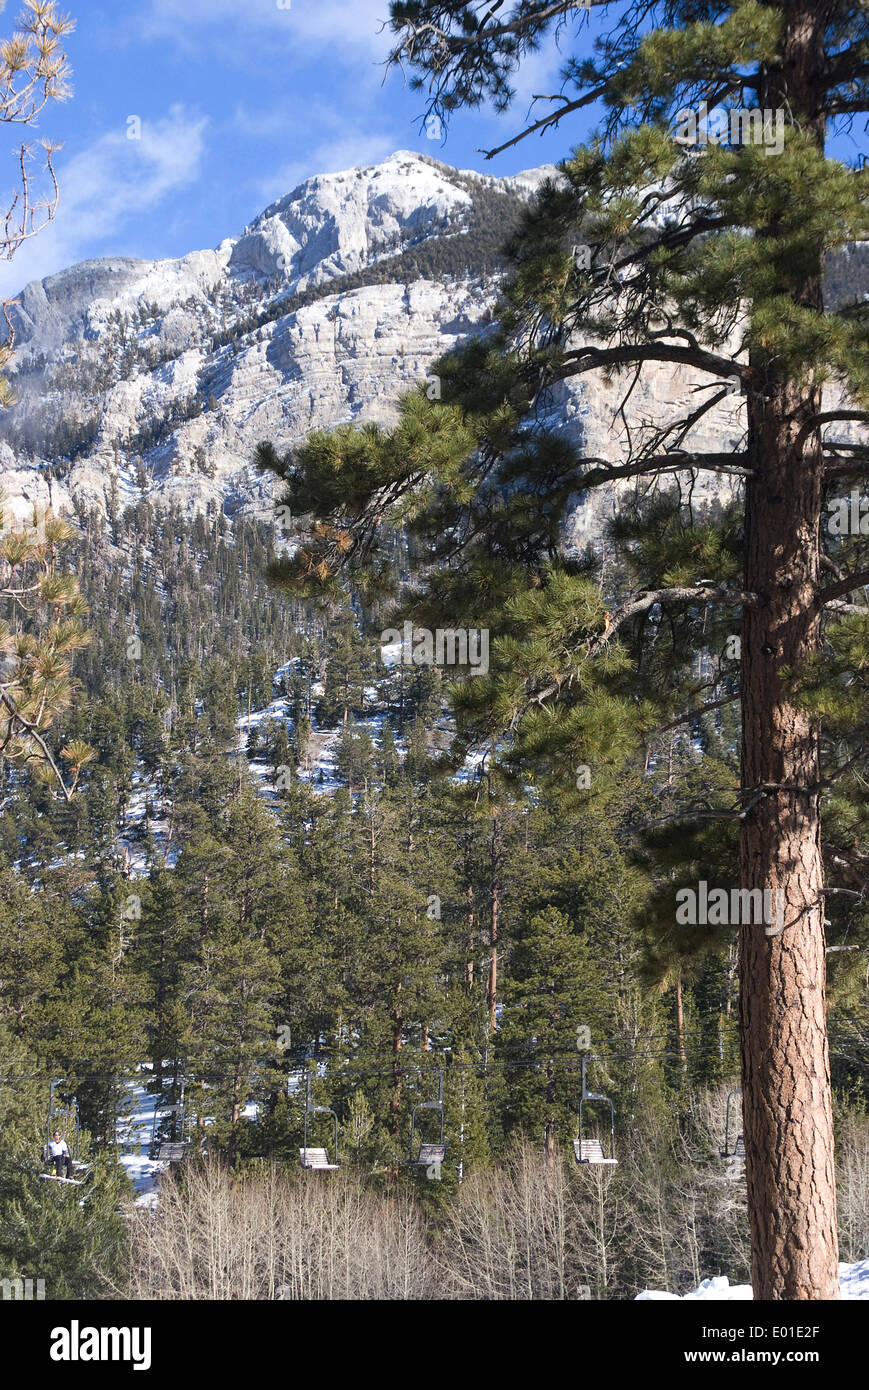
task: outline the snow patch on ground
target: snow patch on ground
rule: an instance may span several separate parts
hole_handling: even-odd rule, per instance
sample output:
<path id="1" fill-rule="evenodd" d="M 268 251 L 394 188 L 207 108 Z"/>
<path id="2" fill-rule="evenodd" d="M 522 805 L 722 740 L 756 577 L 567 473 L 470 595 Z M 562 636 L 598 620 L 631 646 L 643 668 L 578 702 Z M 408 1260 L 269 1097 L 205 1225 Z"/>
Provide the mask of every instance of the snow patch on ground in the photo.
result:
<path id="1" fill-rule="evenodd" d="M 136 1206 L 151 1205 L 156 1201 L 159 1175 L 166 1170 L 169 1164 L 149 1158 L 155 1112 L 160 1099 L 145 1089 L 149 1074 L 143 1070 L 142 1081 L 129 1082 L 128 1091 L 132 1104 L 131 1112 L 119 1121 L 117 1133 L 119 1143 L 124 1151 L 118 1159 L 133 1184 Z"/>
<path id="2" fill-rule="evenodd" d="M 754 1299 L 751 1285 L 731 1286 L 726 1275 L 706 1279 L 694 1290 L 682 1295 L 656 1290 L 646 1290 L 637 1295 L 635 1301 L 711 1300 L 726 1301 L 748 1301 Z M 841 1263 L 839 1267 L 841 1295 L 844 1300 L 869 1299 L 869 1259 L 852 1264 Z"/>

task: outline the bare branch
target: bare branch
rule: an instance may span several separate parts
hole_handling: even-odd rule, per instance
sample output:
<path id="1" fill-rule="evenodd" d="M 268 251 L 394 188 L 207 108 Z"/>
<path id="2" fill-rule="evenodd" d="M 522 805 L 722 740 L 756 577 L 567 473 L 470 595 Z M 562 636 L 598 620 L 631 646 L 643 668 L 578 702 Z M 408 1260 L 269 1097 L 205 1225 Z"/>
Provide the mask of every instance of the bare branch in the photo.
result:
<path id="1" fill-rule="evenodd" d="M 595 640 L 590 649 L 591 656 L 598 654 L 618 629 L 631 619 L 659 604 L 700 603 L 706 605 L 721 605 L 755 607 L 760 603 L 759 597 L 724 585 L 711 586 L 679 587 L 639 592 L 607 617 L 607 625 L 603 634 Z"/>
<path id="2" fill-rule="evenodd" d="M 550 380 L 557 381 L 600 368 L 614 368 L 649 362 L 662 362 L 688 366 L 716 377 L 736 377 L 753 387 L 759 384 L 752 369 L 729 358 L 698 348 L 682 347 L 676 344 L 644 343 L 605 348 L 586 345 L 574 352 L 561 355 L 560 365 L 551 369 Z"/>
<path id="3" fill-rule="evenodd" d="M 707 713 L 734 703 L 740 699 L 740 692 L 705 704 L 688 711 L 674 720 L 666 724 L 658 726 L 650 732 L 653 737 L 673 730 Z"/>
<path id="4" fill-rule="evenodd" d="M 484 154 L 487 161 L 519 143 L 532 134 L 538 131 L 542 132 L 551 126 L 557 125 L 564 116 L 590 105 L 604 95 L 607 89 L 605 84 L 595 88 L 580 98 L 563 104 L 560 108 L 524 129 L 518 134 L 501 145 L 490 150 L 480 149 L 476 151 Z M 556 99 L 550 98 L 534 97 L 533 100 Z"/>

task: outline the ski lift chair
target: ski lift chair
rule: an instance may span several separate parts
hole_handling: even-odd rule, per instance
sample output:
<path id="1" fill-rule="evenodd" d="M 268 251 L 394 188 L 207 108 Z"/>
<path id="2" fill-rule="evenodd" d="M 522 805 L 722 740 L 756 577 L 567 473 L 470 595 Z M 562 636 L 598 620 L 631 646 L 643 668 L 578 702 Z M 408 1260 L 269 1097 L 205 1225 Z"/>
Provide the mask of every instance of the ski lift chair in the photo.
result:
<path id="1" fill-rule="evenodd" d="M 165 1142 L 160 1145 L 157 1152 L 157 1160 L 171 1163 L 180 1161 L 185 1158 L 188 1146 L 185 1140 L 180 1142 Z"/>
<path id="2" fill-rule="evenodd" d="M 448 1146 L 444 1136 L 443 1071 L 437 1071 L 438 1087 L 438 1099 L 420 1103 L 412 1108 L 409 1147 L 409 1155 L 407 1166 L 419 1169 L 427 1169 L 434 1165 L 439 1166 L 443 1163 Z M 439 1122 L 438 1137 L 436 1141 L 427 1141 L 420 1139 L 420 1146 L 418 1152 L 414 1154 L 417 1129 L 417 1115 L 424 1110 L 436 1112 Z"/>
<path id="3" fill-rule="evenodd" d="M 338 1158 L 338 1118 L 336 1112 L 329 1107 L 312 1104 L 310 1096 L 310 1074 L 306 1078 L 306 1101 L 304 1117 L 304 1134 L 303 1147 L 299 1150 L 302 1169 L 310 1171 L 336 1171 L 341 1167 Z M 328 1150 L 324 1147 L 309 1147 L 308 1142 L 308 1124 L 309 1116 L 319 1114 L 332 1116 L 334 1130 L 333 1147 L 335 1162 L 330 1162 Z"/>
<path id="4" fill-rule="evenodd" d="M 49 1145 L 55 1130 L 65 1128 L 70 1130 L 71 1143 L 68 1142 L 73 1171 L 80 1171 L 85 1177 L 90 1170 L 90 1165 L 79 1160 L 80 1139 L 80 1117 L 78 1103 L 75 1096 L 71 1096 L 68 1102 L 59 1106 L 56 1102 L 56 1096 L 64 1083 L 62 1079 L 51 1080 L 50 1089 L 49 1109 L 46 1124 L 46 1138 L 42 1154 L 42 1161 L 47 1164 L 53 1162 Z M 72 1185 L 83 1185 L 83 1178 L 61 1177 L 54 1173 L 44 1172 L 39 1175 L 42 1180 L 57 1182 Z M 64 1124 L 57 1118 L 63 1116 Z"/>
<path id="5" fill-rule="evenodd" d="M 579 1137 L 573 1141 L 575 1157 L 577 1164 L 600 1165 L 616 1165 L 618 1161 L 615 1156 L 614 1139 L 614 1108 L 612 1100 L 604 1094 L 591 1092 L 587 1089 L 586 1074 L 587 1056 L 582 1057 L 582 1091 L 579 1106 Z M 610 1135 L 609 1156 L 605 1152 L 603 1142 L 599 1137 L 585 1137 L 583 1127 L 584 1108 L 590 1103 L 596 1104 L 601 1103 L 609 1106 L 610 1118 L 609 1131 Z"/>
<path id="6" fill-rule="evenodd" d="M 175 1163 L 182 1161 L 186 1156 L 190 1143 L 184 1136 L 186 1113 L 184 1101 L 184 1083 L 182 1082 L 180 1090 L 181 1099 L 178 1103 L 165 1107 L 155 1106 L 152 1124 L 152 1151 L 156 1146 L 155 1159 L 162 1162 Z M 158 1121 L 158 1112 L 161 1108 L 164 1113 L 173 1114 L 172 1139 L 157 1142 L 156 1133 Z M 181 1138 L 176 1138 L 177 1133 Z"/>
<path id="7" fill-rule="evenodd" d="M 731 1124 L 731 1106 L 735 1097 L 742 1097 L 741 1088 L 728 1093 L 726 1109 L 725 1136 L 724 1147 L 719 1150 L 720 1156 L 727 1159 L 732 1158 L 745 1158 L 744 1134 L 739 1132 L 736 1123 Z"/>

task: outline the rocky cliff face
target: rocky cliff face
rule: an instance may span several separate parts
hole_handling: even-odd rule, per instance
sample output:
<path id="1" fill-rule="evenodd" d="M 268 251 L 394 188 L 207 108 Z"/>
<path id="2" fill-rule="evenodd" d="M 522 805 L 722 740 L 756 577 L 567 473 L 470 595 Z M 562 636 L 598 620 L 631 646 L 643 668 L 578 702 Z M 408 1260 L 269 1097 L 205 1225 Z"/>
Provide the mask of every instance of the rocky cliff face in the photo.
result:
<path id="1" fill-rule="evenodd" d="M 496 294 L 498 267 L 492 251 L 550 167 L 500 180 L 457 171 L 419 155 L 401 151 L 379 165 L 311 179 L 264 211 L 240 237 L 180 259 L 151 262 L 117 259 L 86 262 L 26 288 L 15 311 L 16 349 L 13 379 L 19 403 L 0 420 L 0 481 L 9 514 L 24 517 L 34 504 L 67 507 L 72 500 L 102 510 L 148 498 L 158 504 L 267 511 L 270 485 L 250 465 L 254 447 L 264 437 L 287 449 L 312 429 L 345 421 L 390 420 L 400 391 L 423 379 L 431 360 L 488 320 Z M 550 419 L 577 436 L 599 457 L 617 458 L 621 441 L 613 417 L 622 387 L 591 380 L 558 388 L 550 405 Z M 678 369 L 649 373 L 632 395 L 633 423 L 682 408 L 696 383 Z M 697 444 L 725 450 L 740 436 L 736 398 L 706 417 Z M 593 506 L 577 508 L 573 528 L 578 541 L 592 536 L 613 499 L 596 495 Z"/>

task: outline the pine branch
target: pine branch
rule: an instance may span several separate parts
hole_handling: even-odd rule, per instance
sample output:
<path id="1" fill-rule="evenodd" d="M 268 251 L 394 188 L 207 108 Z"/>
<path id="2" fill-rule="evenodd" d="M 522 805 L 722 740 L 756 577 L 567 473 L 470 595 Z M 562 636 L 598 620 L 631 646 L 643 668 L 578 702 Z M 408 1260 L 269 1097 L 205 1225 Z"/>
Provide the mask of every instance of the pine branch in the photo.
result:
<path id="1" fill-rule="evenodd" d="M 673 451 L 660 455 L 653 455 L 636 463 L 613 465 L 604 459 L 592 458 L 582 460 L 583 464 L 597 465 L 590 473 L 583 476 L 580 485 L 584 488 L 620 479 L 641 476 L 651 473 L 678 472 L 694 469 L 747 477 L 753 476 L 754 470 L 744 466 L 739 462 L 748 458 L 748 454 L 727 452 L 717 453 L 694 453 L 686 451 Z"/>
<path id="2" fill-rule="evenodd" d="M 831 602 L 858 589 L 869 585 L 869 567 L 843 577 L 840 581 L 821 590 L 816 599 L 816 607 L 830 606 Z"/>
<path id="3" fill-rule="evenodd" d="M 756 374 L 743 364 L 697 347 L 688 348 L 673 344 L 628 344 L 614 348 L 596 348 L 588 344 L 575 352 L 563 355 L 560 366 L 550 369 L 550 380 L 559 381 L 592 370 L 655 362 L 689 366 L 716 377 L 738 377 L 741 382 L 756 385 Z"/>
<path id="4" fill-rule="evenodd" d="M 10 714 L 13 723 L 17 723 L 37 745 L 46 761 L 51 768 L 62 790 L 66 801 L 71 802 L 73 793 L 67 787 L 62 773 L 55 761 L 51 751 L 45 740 L 34 724 L 29 721 L 20 713 L 14 700 L 6 689 L 0 691 L 0 704 L 5 705 Z"/>
<path id="5" fill-rule="evenodd" d="M 472 33 L 459 36 L 449 33 L 430 22 L 417 25 L 410 22 L 406 22 L 407 35 L 388 57 L 387 66 L 401 63 L 402 56 L 412 57 L 416 41 L 425 36 L 427 42 L 437 40 L 451 57 L 485 43 L 521 32 L 532 24 L 542 25 L 552 18 L 564 15 L 578 8 L 577 0 L 557 0 L 535 13 L 526 13 L 517 18 L 501 22 L 485 29 L 484 25 L 499 6 L 494 6 Z"/>
<path id="6" fill-rule="evenodd" d="M 691 722 L 707 713 L 734 703 L 741 698 L 740 693 L 736 693 L 694 708 L 669 723 L 661 725 L 650 731 L 650 736 L 657 736 Z"/>
<path id="7" fill-rule="evenodd" d="M 869 425 L 869 412 L 858 410 L 850 410 L 845 409 L 817 413 L 809 417 L 805 422 L 796 437 L 795 447 L 799 448 L 806 437 L 824 424 L 836 422 L 855 422 Z"/>
<path id="8" fill-rule="evenodd" d="M 605 94 L 607 87 L 604 83 L 580 98 L 564 104 L 557 110 L 526 128 L 500 146 L 488 150 L 478 147 L 475 152 L 483 153 L 487 161 L 519 143 L 528 136 L 538 131 L 543 131 L 556 124 L 565 116 L 591 104 Z M 534 101 L 550 98 L 534 97 Z"/>
<path id="9" fill-rule="evenodd" d="M 835 600 L 824 605 L 828 611 L 844 616 L 864 616 L 869 614 L 869 607 L 862 605 L 850 603 L 840 600 Z"/>
<path id="10" fill-rule="evenodd" d="M 824 459 L 824 471 L 827 478 L 861 475 L 869 471 L 869 445 L 852 445 L 845 442 L 839 442 L 831 443 L 826 440 L 823 447 L 846 451 L 852 455 L 849 460 L 843 462 L 838 452 Z"/>
<path id="11" fill-rule="evenodd" d="M 856 765 L 862 762 L 865 756 L 866 750 L 862 744 L 852 756 L 842 765 L 823 779 L 820 784 L 820 790 L 826 790 L 833 786 Z"/>
<path id="12" fill-rule="evenodd" d="M 760 606 L 759 596 L 722 585 L 714 587 L 678 587 L 648 591 L 641 591 L 608 616 L 606 630 L 591 646 L 589 653 L 592 657 L 599 653 L 617 630 L 628 621 L 658 604 L 701 603 L 707 605 L 724 605 L 748 607 Z"/>
<path id="13" fill-rule="evenodd" d="M 867 884 L 867 880 L 864 874 L 853 864 L 846 858 L 839 854 L 831 855 L 831 862 L 838 867 L 844 869 L 865 890 Z"/>
<path id="14" fill-rule="evenodd" d="M 737 820 L 744 819 L 770 788 L 763 787 L 754 789 L 748 789 L 740 795 L 748 795 L 750 790 L 752 794 L 747 804 L 741 807 L 737 801 L 732 807 L 719 809 L 694 804 L 671 814 L 646 823 L 637 829 L 642 832 L 668 824 L 688 819 L 693 820 Z"/>

